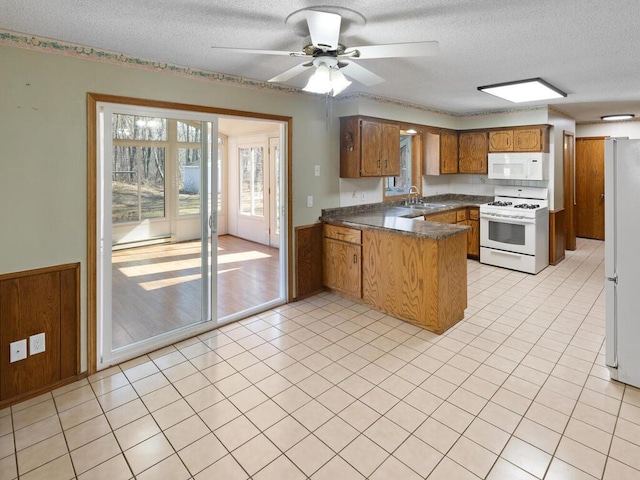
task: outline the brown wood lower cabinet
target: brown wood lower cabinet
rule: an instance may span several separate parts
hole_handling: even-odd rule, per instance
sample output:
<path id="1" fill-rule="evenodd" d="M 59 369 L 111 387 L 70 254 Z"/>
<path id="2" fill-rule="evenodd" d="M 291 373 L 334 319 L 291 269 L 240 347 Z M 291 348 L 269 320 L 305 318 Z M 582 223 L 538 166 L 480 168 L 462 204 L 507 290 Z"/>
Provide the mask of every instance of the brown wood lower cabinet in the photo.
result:
<path id="1" fill-rule="evenodd" d="M 362 255 L 361 234 L 360 230 L 325 224 L 323 230 L 324 234 L 323 243 L 323 285 L 339 291 L 356 298 L 362 298 Z"/>
<path id="2" fill-rule="evenodd" d="M 0 344 L 2 352 L 0 359 L 0 408 L 4 405 L 52 389 L 68 380 L 75 380 L 79 372 L 79 264 L 70 264 L 11 274 L 0 275 Z M 10 363 L 10 343 L 26 339 L 27 349 L 27 358 Z M 40 353 L 32 353 L 29 346 L 29 337 L 41 333 L 45 333 L 45 351 Z"/>
<path id="3" fill-rule="evenodd" d="M 434 222 L 456 224 L 461 225 L 465 225 L 470 227 L 467 234 L 467 258 L 479 259 L 480 247 L 479 224 L 479 209 L 475 206 L 461 209 L 426 215 L 425 220 Z"/>
<path id="4" fill-rule="evenodd" d="M 469 216 L 465 224 L 470 227 L 470 229 L 467 234 L 468 243 L 467 244 L 467 256 L 470 258 L 479 259 L 480 249 L 480 241 L 479 208 L 469 207 Z"/>
<path id="5" fill-rule="evenodd" d="M 439 240 L 376 230 L 363 230 L 363 252 L 362 281 L 363 299 L 385 313 L 440 334 L 463 318 L 467 304 L 466 245 L 467 240 L 464 232 Z"/>

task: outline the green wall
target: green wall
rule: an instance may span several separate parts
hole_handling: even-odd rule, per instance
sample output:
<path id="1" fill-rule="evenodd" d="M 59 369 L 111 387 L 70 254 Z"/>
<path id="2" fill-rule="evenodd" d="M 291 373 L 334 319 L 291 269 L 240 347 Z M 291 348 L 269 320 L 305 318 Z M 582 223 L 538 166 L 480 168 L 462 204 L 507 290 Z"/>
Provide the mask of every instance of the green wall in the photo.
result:
<path id="1" fill-rule="evenodd" d="M 339 202 L 338 186 L 339 156 L 337 137 L 327 134 L 324 99 L 304 95 L 283 93 L 226 84 L 114 64 L 8 46 L 0 47 L 0 274 L 66 263 L 81 262 L 82 368 L 86 368 L 86 169 L 86 93 L 92 92 L 288 116 L 293 118 L 293 190 L 293 227 L 316 222 L 322 208 L 336 207 Z M 307 195 L 314 195 L 314 207 L 306 208 Z M 321 178 L 314 177 L 314 165 L 321 165 Z"/>

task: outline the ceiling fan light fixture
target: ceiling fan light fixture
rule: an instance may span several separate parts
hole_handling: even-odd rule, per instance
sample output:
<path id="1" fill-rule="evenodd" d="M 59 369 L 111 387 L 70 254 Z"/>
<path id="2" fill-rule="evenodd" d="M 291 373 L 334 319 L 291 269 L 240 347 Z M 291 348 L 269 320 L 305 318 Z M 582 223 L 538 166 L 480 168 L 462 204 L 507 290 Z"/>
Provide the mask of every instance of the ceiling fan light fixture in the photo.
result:
<path id="1" fill-rule="evenodd" d="M 614 115 L 609 115 L 601 116 L 601 120 L 606 121 L 616 121 L 627 120 L 635 118 L 635 114 L 612 114 Z"/>
<path id="2" fill-rule="evenodd" d="M 302 90 L 312 93 L 325 94 L 330 92 L 332 88 L 331 77 L 331 72 L 328 66 L 322 63 L 317 66 L 316 70 L 310 78 L 307 84 Z"/>
<path id="3" fill-rule="evenodd" d="M 347 88 L 351 83 L 339 69 L 338 62 L 334 57 L 319 57 L 314 59 L 313 63 L 316 68 L 303 90 L 311 93 L 324 94 L 332 93 L 333 97 L 337 95 Z"/>
<path id="4" fill-rule="evenodd" d="M 487 93 L 509 101 L 516 103 L 553 99 L 565 97 L 568 95 L 540 78 L 529 79 L 477 87 L 479 91 Z"/>
<path id="5" fill-rule="evenodd" d="M 348 80 L 342 72 L 341 72 L 337 67 L 331 70 L 331 81 L 332 95 L 335 97 L 347 88 L 352 82 Z"/>

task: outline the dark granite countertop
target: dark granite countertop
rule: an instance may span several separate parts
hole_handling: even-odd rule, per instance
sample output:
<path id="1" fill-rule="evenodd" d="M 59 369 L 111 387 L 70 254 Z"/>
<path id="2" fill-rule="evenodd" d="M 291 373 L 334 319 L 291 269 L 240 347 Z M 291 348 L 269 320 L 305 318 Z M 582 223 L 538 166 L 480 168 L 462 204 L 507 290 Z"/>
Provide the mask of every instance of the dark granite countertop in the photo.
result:
<path id="1" fill-rule="evenodd" d="M 466 232 L 470 227 L 459 225 L 425 221 L 424 215 L 443 212 L 471 206 L 475 206 L 492 201 L 493 197 L 448 194 L 422 198 L 422 204 L 410 207 L 404 206 L 404 200 L 322 210 L 322 220 L 327 223 L 357 228 L 369 228 L 394 231 L 401 234 L 434 239 L 440 239 Z"/>

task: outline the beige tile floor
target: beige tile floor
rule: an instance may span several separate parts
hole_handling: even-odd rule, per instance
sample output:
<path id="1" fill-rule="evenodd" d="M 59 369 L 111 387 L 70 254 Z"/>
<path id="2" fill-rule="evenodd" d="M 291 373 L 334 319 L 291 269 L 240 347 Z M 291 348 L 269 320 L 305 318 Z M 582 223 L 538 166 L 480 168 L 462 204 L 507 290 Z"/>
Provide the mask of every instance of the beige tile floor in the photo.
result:
<path id="1" fill-rule="evenodd" d="M 579 240 L 579 248 L 558 265 L 533 276 L 468 262 L 469 304 L 464 320 L 440 337 L 334 295 L 324 294 L 276 309 L 139 358 L 53 392 L 0 411 L 0 479 L 32 479 L 258 479 L 476 479 L 640 479 L 640 390 L 610 381 L 604 362 L 603 242 Z"/>

